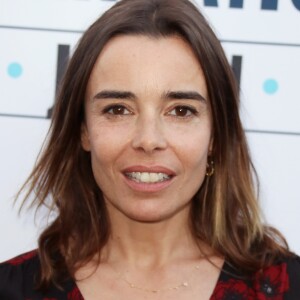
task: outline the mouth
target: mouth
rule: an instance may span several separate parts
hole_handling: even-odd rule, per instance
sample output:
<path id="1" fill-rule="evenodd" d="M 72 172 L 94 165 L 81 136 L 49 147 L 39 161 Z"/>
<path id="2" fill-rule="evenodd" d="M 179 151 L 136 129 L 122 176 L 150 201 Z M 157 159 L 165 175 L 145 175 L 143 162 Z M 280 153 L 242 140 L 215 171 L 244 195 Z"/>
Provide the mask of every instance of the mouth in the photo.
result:
<path id="1" fill-rule="evenodd" d="M 123 174 L 125 179 L 125 183 L 132 189 L 139 192 L 148 192 L 146 193 L 154 192 L 158 192 L 163 190 L 170 186 L 174 182 L 173 178 L 177 176 L 176 172 L 168 168 L 161 166 L 151 166 L 135 165 L 127 168 L 123 170 Z"/>
<path id="2" fill-rule="evenodd" d="M 173 175 L 169 175 L 165 173 L 159 172 L 126 172 L 125 175 L 128 179 L 132 180 L 139 183 L 158 183 L 166 181 L 171 179 Z"/>

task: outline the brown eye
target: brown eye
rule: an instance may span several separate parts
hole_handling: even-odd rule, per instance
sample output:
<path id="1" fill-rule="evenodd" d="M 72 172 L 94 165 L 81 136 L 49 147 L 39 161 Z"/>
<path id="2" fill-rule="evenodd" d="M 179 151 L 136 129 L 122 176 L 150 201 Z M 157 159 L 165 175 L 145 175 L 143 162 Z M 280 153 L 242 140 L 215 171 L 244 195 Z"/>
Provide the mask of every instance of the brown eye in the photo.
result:
<path id="1" fill-rule="evenodd" d="M 175 109 L 176 113 L 177 116 L 181 116 L 181 117 L 185 116 L 189 113 L 191 112 L 186 108 L 184 107 L 178 107 Z"/>
<path id="2" fill-rule="evenodd" d="M 127 108 L 121 105 L 114 105 L 112 106 L 107 107 L 104 111 L 104 113 L 107 113 L 113 115 L 127 115 L 131 113 L 126 109 Z"/>
<path id="3" fill-rule="evenodd" d="M 194 114 L 196 114 L 196 110 L 192 108 L 185 106 L 177 106 L 170 111 L 170 115 L 176 116 L 179 117 L 186 117 L 190 116 Z"/>

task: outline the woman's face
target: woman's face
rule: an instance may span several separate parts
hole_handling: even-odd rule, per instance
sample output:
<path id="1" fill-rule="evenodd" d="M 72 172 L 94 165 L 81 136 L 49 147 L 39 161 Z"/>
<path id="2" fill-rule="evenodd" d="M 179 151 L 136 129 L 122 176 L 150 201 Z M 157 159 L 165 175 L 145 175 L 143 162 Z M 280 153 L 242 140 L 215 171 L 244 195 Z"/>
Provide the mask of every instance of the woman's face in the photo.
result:
<path id="1" fill-rule="evenodd" d="M 190 47 L 180 37 L 154 38 L 139 36 L 119 36 L 111 40 L 104 48 L 97 60 L 88 83 L 85 103 L 86 121 L 82 128 L 82 147 L 91 153 L 92 168 L 97 183 L 103 194 L 109 213 L 124 216 L 134 220 L 150 222 L 161 221 L 188 211 L 193 197 L 201 185 L 205 176 L 207 159 L 211 144 L 211 124 L 205 79 L 200 66 Z"/>

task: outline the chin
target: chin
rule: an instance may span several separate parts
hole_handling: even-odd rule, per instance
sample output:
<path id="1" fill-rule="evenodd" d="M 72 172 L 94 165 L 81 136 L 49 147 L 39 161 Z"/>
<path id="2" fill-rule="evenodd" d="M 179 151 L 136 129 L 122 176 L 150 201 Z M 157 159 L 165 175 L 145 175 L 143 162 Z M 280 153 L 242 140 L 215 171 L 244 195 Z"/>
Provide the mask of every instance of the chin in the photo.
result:
<path id="1" fill-rule="evenodd" d="M 138 207 L 136 207 L 132 210 L 126 213 L 126 216 L 132 220 L 143 223 L 156 223 L 168 220 L 170 219 L 181 212 L 186 211 L 185 207 L 181 207 L 177 209 L 173 208 L 168 208 L 160 206 L 154 205 L 155 206 L 149 205 L 138 205 Z"/>

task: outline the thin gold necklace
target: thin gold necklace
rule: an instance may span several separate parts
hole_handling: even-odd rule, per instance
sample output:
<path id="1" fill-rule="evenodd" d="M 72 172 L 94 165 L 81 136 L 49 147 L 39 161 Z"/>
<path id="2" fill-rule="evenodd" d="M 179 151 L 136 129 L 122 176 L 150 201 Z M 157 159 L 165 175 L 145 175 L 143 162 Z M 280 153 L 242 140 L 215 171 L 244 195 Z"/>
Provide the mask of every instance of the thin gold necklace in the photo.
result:
<path id="1" fill-rule="evenodd" d="M 124 276 L 123 276 L 121 272 L 119 272 L 119 279 L 123 280 L 130 288 L 139 290 L 144 291 L 150 293 L 157 293 L 167 291 L 176 291 L 182 288 L 186 288 L 190 286 L 188 282 L 189 281 L 184 281 L 177 285 L 176 286 L 161 288 L 154 289 L 140 286 L 135 284 L 130 281 Z M 199 270 L 200 268 L 200 266 L 198 265 L 194 267 L 194 269 Z"/>

